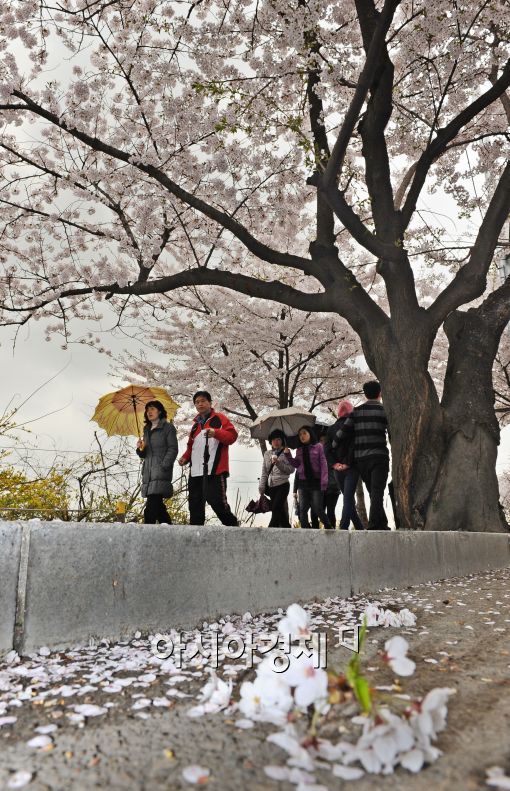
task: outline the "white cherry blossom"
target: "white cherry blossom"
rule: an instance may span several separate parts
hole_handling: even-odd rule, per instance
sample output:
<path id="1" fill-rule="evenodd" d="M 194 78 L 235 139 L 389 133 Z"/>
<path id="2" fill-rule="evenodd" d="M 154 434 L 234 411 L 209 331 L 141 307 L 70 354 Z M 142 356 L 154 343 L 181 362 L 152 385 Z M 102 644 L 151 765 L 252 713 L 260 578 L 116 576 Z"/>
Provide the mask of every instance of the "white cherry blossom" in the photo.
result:
<path id="1" fill-rule="evenodd" d="M 31 782 L 33 775 L 31 771 L 25 770 L 19 770 L 10 776 L 10 777 L 7 781 L 7 788 L 11 789 L 15 789 L 22 788 Z"/>
<path id="2" fill-rule="evenodd" d="M 182 776 L 185 781 L 191 784 L 195 784 L 202 785 L 206 783 L 210 775 L 210 770 L 199 765 L 189 765 L 182 770 Z"/>
<path id="3" fill-rule="evenodd" d="M 489 787 L 499 789 L 502 791 L 510 791 L 510 778 L 501 767 L 495 766 L 487 769 L 487 777 L 485 782 Z"/>
<path id="4" fill-rule="evenodd" d="M 300 744 L 295 731 L 290 725 L 285 731 L 278 732 L 271 734 L 267 737 L 267 741 L 278 746 L 289 754 L 288 765 L 309 771 L 314 771 L 314 761 L 308 750 Z"/>
<path id="5" fill-rule="evenodd" d="M 82 704 L 74 706 L 74 711 L 78 714 L 87 717 L 95 717 L 107 713 L 107 708 L 92 704 Z"/>
<path id="6" fill-rule="evenodd" d="M 273 722 L 275 724 L 282 724 L 286 721 L 288 713 L 294 704 L 289 685 L 275 674 L 269 675 L 257 675 L 253 682 L 246 681 L 241 685 L 240 694 L 239 708 L 245 717 L 254 720 Z"/>
<path id="7" fill-rule="evenodd" d="M 437 734 L 446 728 L 447 708 L 447 702 L 449 698 L 457 692 L 454 688 L 435 688 L 425 696 L 420 705 L 420 711 L 412 717 L 411 722 L 414 730 L 422 738 L 436 738 Z"/>
<path id="8" fill-rule="evenodd" d="M 328 678 L 327 673 L 324 669 L 315 667 L 316 661 L 316 656 L 308 657 L 304 655 L 297 657 L 291 653 L 289 667 L 282 675 L 285 676 L 285 680 L 290 686 L 294 688 L 294 698 L 297 706 L 305 708 L 312 704 L 323 704 L 327 698 Z"/>
<path id="9" fill-rule="evenodd" d="M 199 698 L 200 702 L 198 705 L 188 710 L 188 716 L 193 717 L 203 716 L 204 714 L 215 713 L 220 711 L 228 706 L 232 692 L 232 680 L 226 682 L 219 678 L 214 671 L 211 671 L 210 678 L 202 690 Z"/>
<path id="10" fill-rule="evenodd" d="M 409 646 L 406 640 L 400 636 L 396 636 L 385 642 L 385 658 L 391 668 L 397 675 L 404 676 L 409 676 L 414 673 L 416 666 L 415 662 L 410 659 L 406 656 Z"/>
<path id="11" fill-rule="evenodd" d="M 286 615 L 278 624 L 278 631 L 284 635 L 290 635 L 292 638 L 309 637 L 311 633 L 310 626 L 310 620 L 307 612 L 299 605 L 295 603 L 287 607 Z"/>

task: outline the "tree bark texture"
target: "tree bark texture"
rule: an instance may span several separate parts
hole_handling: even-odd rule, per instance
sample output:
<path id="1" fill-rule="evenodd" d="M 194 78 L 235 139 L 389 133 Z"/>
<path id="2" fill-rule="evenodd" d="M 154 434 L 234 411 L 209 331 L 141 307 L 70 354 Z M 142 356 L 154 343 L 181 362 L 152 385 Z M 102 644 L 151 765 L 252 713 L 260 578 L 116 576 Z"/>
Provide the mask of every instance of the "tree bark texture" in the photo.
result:
<path id="1" fill-rule="evenodd" d="M 495 416 L 492 369 L 504 321 L 495 308 L 496 301 L 492 296 L 477 309 L 451 313 L 444 325 L 450 345 L 442 402 L 428 371 L 429 347 L 425 332 L 413 331 L 393 324 L 391 331 L 365 339 L 364 348 L 369 363 L 381 382 L 385 409 L 388 418 L 392 453 L 392 472 L 399 522 L 402 529 L 455 530 L 501 532 L 509 530 L 499 502 L 499 490 L 496 472 L 496 460 L 499 441 L 499 425 Z M 498 305 L 506 298 L 501 294 Z"/>
<path id="2" fill-rule="evenodd" d="M 442 404 L 444 419 L 445 447 L 427 516 L 425 528 L 431 530 L 444 529 L 506 532 L 508 528 L 499 500 L 499 490 L 496 472 L 496 461 L 500 432 L 494 409 L 494 394 L 492 382 L 492 369 L 501 334 L 502 325 L 490 309 L 491 305 L 484 303 L 480 308 L 450 314 L 445 325 L 450 347 Z"/>

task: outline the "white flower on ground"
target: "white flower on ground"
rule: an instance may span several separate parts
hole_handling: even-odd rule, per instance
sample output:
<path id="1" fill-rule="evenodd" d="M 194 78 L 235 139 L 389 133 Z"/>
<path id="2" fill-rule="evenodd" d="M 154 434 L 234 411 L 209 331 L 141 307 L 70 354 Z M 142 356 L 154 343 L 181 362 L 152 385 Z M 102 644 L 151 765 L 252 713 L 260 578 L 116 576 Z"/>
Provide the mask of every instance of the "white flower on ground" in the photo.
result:
<path id="1" fill-rule="evenodd" d="M 131 708 L 134 710 L 138 710 L 149 707 L 151 704 L 151 700 L 147 698 L 143 698 L 139 699 L 133 704 Z M 80 713 L 84 713 L 86 712 L 82 712 Z M 87 715 L 85 716 L 89 716 L 91 715 Z"/>
<path id="2" fill-rule="evenodd" d="M 168 707 L 172 704 L 171 703 L 166 697 L 157 697 L 159 698 L 154 698 L 152 701 L 152 705 L 155 707 Z"/>
<path id="3" fill-rule="evenodd" d="M 200 703 L 187 711 L 189 717 L 198 717 L 208 713 L 215 713 L 220 711 L 228 706 L 230 701 L 232 690 L 232 680 L 226 682 L 220 679 L 213 670 L 209 680 L 202 689 L 200 699 Z"/>
<path id="4" fill-rule="evenodd" d="M 267 776 L 275 780 L 285 780 L 290 783 L 303 786 L 308 789 L 315 788 L 315 776 L 298 768 L 283 767 L 279 766 L 265 766 L 264 770 Z"/>
<path id="5" fill-rule="evenodd" d="M 450 695 L 455 693 L 454 689 L 438 688 L 430 691 L 423 700 L 418 711 L 413 711 L 407 720 L 384 708 L 380 708 L 376 718 L 353 717 L 352 722 L 363 726 L 363 731 L 356 744 L 340 742 L 336 745 L 319 743 L 319 755 L 327 760 L 341 760 L 339 766 L 344 767 L 358 761 L 366 772 L 377 774 L 390 774 L 398 764 L 412 773 L 420 771 L 424 764 L 434 762 L 441 753 L 431 742 L 445 726 L 447 713 L 446 703 Z M 333 773 L 343 778 L 341 767 Z"/>
<path id="6" fill-rule="evenodd" d="M 248 719 L 238 719 L 235 724 L 237 728 L 242 729 L 250 729 L 254 727 L 254 723 L 252 720 Z"/>
<path id="7" fill-rule="evenodd" d="M 47 724 L 49 725 L 40 726 L 36 728 L 35 727 L 35 732 L 41 734 L 49 734 L 54 732 L 57 731 L 57 725 L 53 724 Z"/>
<path id="8" fill-rule="evenodd" d="M 501 789 L 502 791 L 506 791 L 510 790 L 510 778 L 506 775 L 501 767 L 494 766 L 486 770 L 487 772 L 487 776 L 486 783 L 493 788 Z"/>
<path id="9" fill-rule="evenodd" d="M 416 615 L 408 609 L 404 608 L 404 609 L 400 610 L 399 615 L 400 620 L 403 627 L 412 627 L 416 625 Z"/>
<path id="10" fill-rule="evenodd" d="M 317 751 L 320 758 L 329 761 L 334 761 L 341 760 L 347 751 L 352 750 L 352 744 L 347 742 L 340 742 L 334 745 L 328 740 L 320 738 L 319 737 L 317 745 Z"/>
<path id="11" fill-rule="evenodd" d="M 397 628 L 401 626 L 401 621 L 398 613 L 393 612 L 392 610 L 387 609 L 383 611 L 383 612 L 379 621 L 379 625 L 386 627 L 392 627 Z"/>
<path id="12" fill-rule="evenodd" d="M 167 659 L 162 662 L 160 666 L 160 670 L 164 673 L 173 674 L 179 674 L 180 670 L 176 666 L 173 660 Z"/>
<path id="13" fill-rule="evenodd" d="M 35 737 L 34 737 L 27 742 L 27 746 L 36 749 L 41 749 L 46 747 L 52 744 L 52 740 L 49 736 L 45 735 L 40 735 Z"/>
<path id="14" fill-rule="evenodd" d="M 82 704 L 80 705 L 74 705 L 74 712 L 80 715 L 87 717 L 92 717 L 99 716 L 108 712 L 107 708 L 91 704 Z"/>
<path id="15" fill-rule="evenodd" d="M 188 783 L 202 785 L 207 783 L 210 773 L 209 769 L 196 765 L 189 765 L 183 769 L 182 774 L 184 780 Z"/>
<path id="16" fill-rule="evenodd" d="M 17 717 L 15 716 L 3 716 L 5 717 L 0 717 L 0 728 L 6 725 L 10 725 L 15 723 L 17 721 Z"/>
<path id="17" fill-rule="evenodd" d="M 354 767 L 345 766 L 340 764 L 334 764 L 332 770 L 332 774 L 344 780 L 353 780 L 360 779 L 364 774 L 364 770 Z"/>
<path id="18" fill-rule="evenodd" d="M 366 622 L 368 627 L 373 627 L 379 625 L 382 614 L 381 608 L 374 604 L 369 604 L 361 615 L 360 618 L 361 623 L 366 617 Z"/>
<path id="19" fill-rule="evenodd" d="M 258 675 L 254 682 L 244 682 L 241 686 L 240 692 L 241 698 L 238 705 L 241 712 L 248 718 L 254 720 L 271 722 L 278 725 L 285 723 L 287 719 L 287 714 L 293 706 L 293 699 L 288 684 L 284 683 L 282 679 L 274 674 L 270 675 Z"/>
<path id="20" fill-rule="evenodd" d="M 415 748 L 400 756 L 400 763 L 402 767 L 414 773 L 420 771 L 423 766 L 425 758 L 423 751 L 419 749 Z"/>
<path id="21" fill-rule="evenodd" d="M 414 731 L 419 740 L 424 740 L 435 739 L 438 733 L 442 731 L 446 726 L 447 710 L 447 702 L 449 697 L 457 692 L 454 688 L 435 688 L 429 692 L 421 702 L 419 713 L 412 715 L 411 722 Z"/>
<path id="22" fill-rule="evenodd" d="M 369 604 L 361 614 L 360 619 L 361 623 L 366 618 L 368 627 L 382 626 L 386 628 L 391 627 L 397 628 L 402 627 L 411 627 L 416 625 L 416 616 L 409 609 L 404 608 L 397 613 L 392 610 L 383 608 L 374 604 Z"/>
<path id="23" fill-rule="evenodd" d="M 305 610 L 299 605 L 294 603 L 289 606 L 286 612 L 286 616 L 278 624 L 278 631 L 284 635 L 289 635 L 293 638 L 308 637 L 311 635 L 309 617 Z"/>
<path id="24" fill-rule="evenodd" d="M 391 773 L 399 760 L 399 753 L 411 749 L 414 745 L 414 735 L 409 725 L 399 717 L 384 709 L 380 709 L 377 725 L 371 720 L 358 741 L 359 759 L 366 770 L 370 772 L 381 771 L 385 774 Z"/>
<path id="25" fill-rule="evenodd" d="M 74 723 L 81 727 L 82 727 L 83 723 L 84 723 L 85 719 L 82 715 L 74 713 L 67 713 L 66 716 L 70 722 Z"/>
<path id="26" fill-rule="evenodd" d="M 363 732 L 356 744 L 341 742 L 334 746 L 330 744 L 325 751 L 319 746 L 319 754 L 329 760 L 340 760 L 341 764 L 335 764 L 334 774 L 345 779 L 351 779 L 349 770 L 343 774 L 343 769 L 358 761 L 366 772 L 374 774 L 391 774 L 399 763 L 410 771 L 418 771 L 426 760 L 432 762 L 437 757 L 428 741 L 428 749 L 417 749 L 414 731 L 408 721 L 394 714 L 387 709 L 382 708 L 378 712 L 377 719 L 356 717 L 352 720 L 363 725 Z"/>
<path id="27" fill-rule="evenodd" d="M 7 788 L 12 789 L 16 789 L 21 788 L 28 784 L 32 779 L 32 773 L 28 771 L 24 770 L 19 770 L 12 775 L 7 782 Z"/>
<path id="28" fill-rule="evenodd" d="M 314 771 L 315 767 L 314 761 L 308 751 L 301 745 L 297 739 L 293 728 L 288 728 L 287 730 L 271 734 L 267 737 L 267 741 L 278 746 L 289 754 L 288 764 L 308 771 Z"/>
<path id="29" fill-rule="evenodd" d="M 320 668 L 314 667 L 315 658 L 302 655 L 299 658 L 291 654 L 289 667 L 284 674 L 286 682 L 292 687 L 294 687 L 294 698 L 296 703 L 299 707 L 306 708 L 312 704 L 318 704 L 326 701 L 327 697 L 328 677 L 326 671 Z"/>
<path id="30" fill-rule="evenodd" d="M 406 640 L 398 635 L 385 642 L 385 659 L 396 674 L 402 676 L 409 676 L 413 674 L 416 667 L 415 663 L 406 656 L 409 645 Z"/>

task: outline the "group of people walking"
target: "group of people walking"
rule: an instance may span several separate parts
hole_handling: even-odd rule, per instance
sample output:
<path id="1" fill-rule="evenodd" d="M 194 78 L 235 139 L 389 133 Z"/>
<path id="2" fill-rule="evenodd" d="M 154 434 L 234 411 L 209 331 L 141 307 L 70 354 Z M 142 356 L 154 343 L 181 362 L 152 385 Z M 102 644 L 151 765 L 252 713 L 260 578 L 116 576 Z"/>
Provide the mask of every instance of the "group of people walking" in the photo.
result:
<path id="1" fill-rule="evenodd" d="M 389 453 L 387 445 L 387 420 L 381 401 L 381 388 L 377 381 L 369 381 L 363 387 L 366 401 L 355 409 L 349 401 L 341 400 L 338 406 L 338 419 L 331 427 L 324 427 L 317 434 L 314 426 L 302 426 L 298 433 L 298 446 L 294 459 L 286 443 L 286 439 L 281 431 L 273 431 L 269 438 L 272 447 L 264 454 L 262 473 L 259 483 L 259 493 L 269 496 L 272 506 L 272 514 L 269 526 L 290 527 L 287 505 L 290 475 L 296 470 L 294 490 L 297 499 L 299 520 L 303 528 L 319 527 L 319 519 L 327 530 L 336 527 L 335 509 L 340 493 L 344 496 L 339 528 L 347 530 L 352 522 L 356 530 L 365 528 L 356 510 L 355 495 L 359 477 L 365 484 L 370 496 L 369 529 L 389 529 L 383 501 L 389 469 Z"/>
<path id="2" fill-rule="evenodd" d="M 339 528 L 347 530 L 351 521 L 356 529 L 364 529 L 355 504 L 356 487 L 360 476 L 370 495 L 369 529 L 389 529 L 383 502 L 389 468 L 389 454 L 386 440 L 387 421 L 381 401 L 381 388 L 377 381 L 369 381 L 363 387 L 366 401 L 355 409 L 349 401 L 339 401 L 337 421 L 317 434 L 314 426 L 304 425 L 297 431 L 298 446 L 293 457 L 284 432 L 276 428 L 269 436 L 270 448 L 264 453 L 258 493 L 267 495 L 271 502 L 271 519 L 268 527 L 291 527 L 288 508 L 291 475 L 295 473 L 295 494 L 297 498 L 299 520 L 303 528 L 319 527 L 319 519 L 327 530 L 335 529 L 335 508 L 340 492 L 344 496 Z M 237 430 L 226 416 L 214 410 L 210 393 L 201 389 L 192 398 L 197 412 L 190 430 L 185 451 L 177 462 L 182 467 L 189 465 L 188 501 L 191 525 L 204 525 L 206 504 L 209 504 L 222 524 L 236 526 L 238 522 L 227 501 L 227 480 L 229 473 L 228 449 L 238 438 Z M 178 454 L 177 433 L 160 401 L 149 401 L 145 407 L 144 439 L 138 440 L 136 453 L 143 459 L 142 496 L 147 499 L 143 518 L 146 523 L 171 523 L 164 501 L 172 495 L 173 466 Z"/>

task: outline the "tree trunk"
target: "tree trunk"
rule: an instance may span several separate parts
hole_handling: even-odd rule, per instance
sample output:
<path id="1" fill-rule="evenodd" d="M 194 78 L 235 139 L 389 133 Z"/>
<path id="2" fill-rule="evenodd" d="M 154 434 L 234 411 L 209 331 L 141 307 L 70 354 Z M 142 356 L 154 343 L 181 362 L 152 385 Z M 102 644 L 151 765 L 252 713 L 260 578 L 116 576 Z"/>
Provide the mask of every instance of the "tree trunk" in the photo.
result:
<path id="1" fill-rule="evenodd" d="M 366 528 L 368 525 L 368 517 L 366 507 L 366 503 L 364 494 L 363 483 L 360 477 L 357 482 L 356 491 L 356 508 L 358 515 Z"/>
<path id="2" fill-rule="evenodd" d="M 426 340 L 420 338 L 420 332 L 410 334 L 406 331 L 402 343 L 393 333 L 382 343 L 380 338 L 376 346 L 368 350 L 367 358 L 372 368 L 377 374 L 381 384 L 384 406 L 388 419 L 392 453 L 392 475 L 399 526 L 403 529 L 422 529 L 425 523 L 427 510 L 443 451 L 444 441 L 442 412 L 436 390 L 428 371 L 429 352 Z"/>
<path id="3" fill-rule="evenodd" d="M 450 345 L 442 405 L 444 411 L 445 447 L 431 501 L 428 509 L 425 530 L 462 530 L 496 532 L 506 532 L 508 528 L 499 500 L 499 490 L 496 472 L 496 459 L 500 436 L 499 425 L 494 412 L 494 394 L 492 382 L 492 369 L 500 337 L 494 324 L 486 314 L 483 305 L 478 309 L 452 313 L 444 324 Z"/>
<path id="4" fill-rule="evenodd" d="M 499 493 L 495 467 L 500 428 L 495 416 L 492 369 L 503 325 L 493 303 L 488 300 L 476 309 L 451 314 L 444 326 L 450 342 L 449 358 L 442 403 L 428 371 L 429 351 L 425 333 L 417 326 L 412 334 L 402 329 L 398 338 L 394 327 L 386 338 L 372 338 L 370 348 L 364 347 L 367 359 L 379 378 L 390 431 L 392 454 L 392 473 L 399 524 L 402 529 L 455 530 L 502 532 L 509 529 L 499 503 Z"/>

